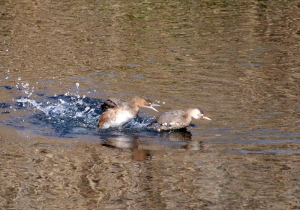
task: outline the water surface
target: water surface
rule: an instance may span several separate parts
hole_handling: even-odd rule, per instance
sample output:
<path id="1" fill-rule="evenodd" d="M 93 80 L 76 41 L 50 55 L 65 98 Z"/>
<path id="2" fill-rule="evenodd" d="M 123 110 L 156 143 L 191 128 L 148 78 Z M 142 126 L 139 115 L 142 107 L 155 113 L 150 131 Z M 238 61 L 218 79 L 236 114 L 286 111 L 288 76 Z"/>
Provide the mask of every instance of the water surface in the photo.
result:
<path id="1" fill-rule="evenodd" d="M 206 209 L 298 209 L 300 196 L 298 184 L 300 129 L 299 104 L 300 82 L 299 51 L 300 47 L 299 14 L 300 6 L 298 1 L 162 1 L 47 1 L 43 2 L 22 0 L 17 2 L 3 1 L 0 8 L 0 120 L 1 160 L 0 164 L 2 189 L 0 193 L 0 206 L 5 209 Z M 161 104 L 160 112 L 191 107 L 200 107 L 213 121 L 195 120 L 186 132 L 157 133 L 143 128 L 159 114 L 143 108 L 139 116 L 120 130 L 99 131 L 95 126 L 101 111 L 98 106 L 107 98 L 115 97 L 127 100 L 137 95 L 143 96 Z"/>

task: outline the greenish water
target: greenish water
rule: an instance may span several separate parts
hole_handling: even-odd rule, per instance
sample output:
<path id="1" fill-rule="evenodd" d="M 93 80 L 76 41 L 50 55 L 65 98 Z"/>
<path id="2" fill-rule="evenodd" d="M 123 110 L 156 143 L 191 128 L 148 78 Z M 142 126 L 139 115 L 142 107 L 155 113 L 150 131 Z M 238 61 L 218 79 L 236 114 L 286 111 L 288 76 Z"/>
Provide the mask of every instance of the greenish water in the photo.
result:
<path id="1" fill-rule="evenodd" d="M 33 1 L 23 0 L 18 2 L 0 1 L 0 139 L 1 143 L 0 158 L 1 183 L 0 206 L 4 209 L 244 209 L 299 209 L 299 186 L 299 114 L 300 72 L 299 63 L 300 35 L 299 28 L 300 6 L 298 1 L 105 1 Z M 101 100 L 111 97 L 128 99 L 138 95 L 160 102 L 159 112 L 199 106 L 212 121 L 194 121 L 187 133 L 117 132 L 100 133 L 95 129 L 86 129 L 83 124 L 68 130 L 68 135 L 62 136 L 58 126 L 52 126 L 39 116 L 41 110 L 31 104 L 22 108 L 15 104 L 20 96 L 26 96 L 34 102 L 43 101 L 45 107 L 49 97 L 66 94 Z M 143 109 L 140 115 L 154 118 L 157 114 Z"/>

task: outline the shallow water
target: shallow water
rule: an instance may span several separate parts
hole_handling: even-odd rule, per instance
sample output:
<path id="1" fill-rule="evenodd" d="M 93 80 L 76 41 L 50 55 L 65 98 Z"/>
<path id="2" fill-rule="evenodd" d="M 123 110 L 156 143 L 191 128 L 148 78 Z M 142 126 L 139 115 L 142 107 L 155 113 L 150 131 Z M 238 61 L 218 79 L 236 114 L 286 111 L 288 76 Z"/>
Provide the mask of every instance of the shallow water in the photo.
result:
<path id="1" fill-rule="evenodd" d="M 43 2 L 22 0 L 17 2 L 1 1 L 0 32 L 0 122 L 1 160 L 0 165 L 2 189 L 0 193 L 0 206 L 5 209 L 195 209 L 300 209 L 299 170 L 300 116 L 300 70 L 299 49 L 300 33 L 299 28 L 300 6 L 298 1 L 179 1 L 173 0 L 161 2 L 153 1 L 47 1 Z M 158 133 L 146 129 L 147 125 L 159 114 L 143 108 L 138 117 L 120 129 L 100 131 L 95 126 L 101 111 L 98 106 L 107 98 L 114 97 L 127 100 L 137 95 L 144 96 L 161 105 L 159 111 L 192 107 L 200 107 L 212 121 L 195 120 L 186 132 L 174 132 Z"/>

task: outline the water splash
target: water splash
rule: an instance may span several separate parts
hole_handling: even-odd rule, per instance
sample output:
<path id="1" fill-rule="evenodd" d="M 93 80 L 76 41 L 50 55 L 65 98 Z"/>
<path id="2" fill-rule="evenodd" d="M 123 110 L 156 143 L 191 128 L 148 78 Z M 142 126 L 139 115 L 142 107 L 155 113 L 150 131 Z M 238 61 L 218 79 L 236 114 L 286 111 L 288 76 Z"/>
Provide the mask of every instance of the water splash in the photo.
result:
<path id="1" fill-rule="evenodd" d="M 77 127 L 82 127 L 95 128 L 96 122 L 100 114 L 101 114 L 100 105 L 103 101 L 102 99 L 85 98 L 77 96 L 70 96 L 65 94 L 63 95 L 53 96 L 42 99 L 38 102 L 32 99 L 26 98 L 22 98 L 17 100 L 17 102 L 21 103 L 23 107 L 33 108 L 36 111 L 42 111 L 39 113 L 37 112 L 32 116 L 42 121 L 46 121 L 51 124 L 57 124 L 62 126 Z"/>
<path id="2" fill-rule="evenodd" d="M 51 125 L 60 136 L 63 136 L 72 133 L 76 130 L 76 133 L 79 129 L 82 132 L 89 132 L 97 134 L 97 122 L 99 117 L 102 113 L 100 106 L 105 100 L 100 99 L 85 97 L 86 96 L 81 97 L 75 94 L 66 93 L 66 94 L 44 98 L 37 101 L 33 99 L 27 98 L 21 98 L 16 100 L 22 108 L 27 108 L 33 110 L 33 115 L 27 121 L 36 125 L 47 126 Z M 139 130 L 146 129 L 148 124 L 152 123 L 155 118 L 147 116 L 139 116 L 124 125 L 119 131 L 126 132 L 133 132 Z M 110 129 L 102 132 L 109 132 Z"/>

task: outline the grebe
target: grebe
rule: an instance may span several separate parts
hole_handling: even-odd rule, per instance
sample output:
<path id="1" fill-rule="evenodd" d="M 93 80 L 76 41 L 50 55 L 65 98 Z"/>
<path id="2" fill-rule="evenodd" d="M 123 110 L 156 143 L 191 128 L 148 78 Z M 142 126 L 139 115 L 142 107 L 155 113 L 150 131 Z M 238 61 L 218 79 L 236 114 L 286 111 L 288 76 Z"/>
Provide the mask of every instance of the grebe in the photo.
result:
<path id="1" fill-rule="evenodd" d="M 102 129 L 112 128 L 121 126 L 133 119 L 138 113 L 140 107 L 143 107 L 153 109 L 154 111 L 158 111 L 152 106 L 160 106 L 156 104 L 153 104 L 150 100 L 140 97 L 134 97 L 130 102 L 126 102 L 121 100 L 117 102 L 115 98 L 114 100 L 110 99 L 107 101 L 112 102 L 110 108 L 104 108 L 105 110 L 100 117 L 98 123 L 98 127 Z"/>
<path id="2" fill-rule="evenodd" d="M 157 117 L 156 121 L 150 125 L 148 127 L 155 130 L 159 132 L 162 131 L 169 130 L 173 130 L 180 129 L 188 127 L 191 123 L 192 122 L 192 118 L 197 119 L 198 119 L 202 118 L 208 120 L 212 120 L 204 115 L 203 111 L 200 110 L 196 108 L 190 108 L 185 111 L 181 110 L 173 110 L 163 113 Z"/>

